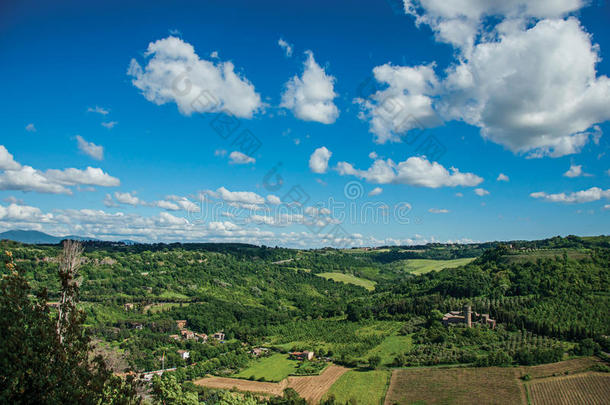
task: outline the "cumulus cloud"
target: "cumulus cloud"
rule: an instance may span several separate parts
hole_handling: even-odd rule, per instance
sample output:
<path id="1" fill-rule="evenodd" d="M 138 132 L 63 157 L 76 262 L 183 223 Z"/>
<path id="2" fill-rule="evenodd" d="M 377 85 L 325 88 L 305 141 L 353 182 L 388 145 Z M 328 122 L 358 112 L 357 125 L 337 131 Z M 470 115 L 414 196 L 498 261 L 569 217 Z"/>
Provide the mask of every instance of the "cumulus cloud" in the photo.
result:
<path id="1" fill-rule="evenodd" d="M 29 123 L 25 128 L 26 131 L 31 132 L 36 132 L 37 130 L 34 124 L 33 123 Z"/>
<path id="2" fill-rule="evenodd" d="M 135 195 L 135 192 L 130 193 L 128 192 L 116 192 L 115 191 L 114 196 L 119 203 L 124 204 L 135 206 L 139 205 L 143 202 Z"/>
<path id="3" fill-rule="evenodd" d="M 45 177 L 59 184 L 68 186 L 81 185 L 87 185 L 107 187 L 120 186 L 120 180 L 109 175 L 100 168 L 88 167 L 84 170 L 73 168 L 69 168 L 61 170 L 53 169 L 49 169 L 44 173 Z"/>
<path id="4" fill-rule="evenodd" d="M 362 117 L 368 119 L 377 142 L 396 141 L 411 129 L 430 126 L 425 119 L 434 117 L 436 111 L 444 121 L 459 120 L 480 128 L 481 136 L 505 147 L 514 153 L 533 158 L 562 156 L 577 153 L 590 141 L 598 145 L 601 132 L 596 124 L 610 120 L 610 79 L 604 75 L 597 75 L 596 66 L 600 60 L 599 48 L 577 19 L 568 15 L 588 3 L 584 0 L 542 0 L 538 1 L 512 0 L 501 1 L 465 0 L 405 0 L 405 12 L 415 17 L 416 25 L 429 25 L 439 41 L 454 45 L 456 58 L 446 71 L 444 78 L 438 80 L 431 64 L 412 67 L 384 65 L 375 68 L 375 79 L 388 84 L 388 88 L 377 92 L 365 100 L 357 100 L 363 108 Z M 388 78 L 407 77 L 412 79 L 391 83 L 378 76 L 382 69 Z M 411 115 L 397 120 L 394 111 L 403 109 Z"/>
<path id="5" fill-rule="evenodd" d="M 473 191 L 479 196 L 483 196 L 491 194 L 486 190 L 482 188 L 477 188 Z"/>
<path id="6" fill-rule="evenodd" d="M 84 138 L 78 135 L 76 137 L 78 148 L 81 151 L 92 158 L 98 160 L 102 160 L 103 158 L 104 149 L 103 146 L 96 145 L 91 142 L 87 142 Z"/>
<path id="7" fill-rule="evenodd" d="M 446 209 L 431 208 L 427 211 L 434 214 L 442 214 L 449 213 L 450 211 Z"/>
<path id="8" fill-rule="evenodd" d="M 432 188 L 463 186 L 475 186 L 481 183 L 484 179 L 472 173 L 463 173 L 453 166 L 448 170 L 440 164 L 436 162 L 430 162 L 424 157 L 410 157 L 405 161 L 396 163 L 389 159 L 386 160 L 380 159 L 375 160 L 372 166 L 366 170 L 359 170 L 354 168 L 352 164 L 345 162 L 338 162 L 337 169 L 340 175 L 352 175 L 372 183 L 383 184 L 393 183 Z"/>
<path id="9" fill-rule="evenodd" d="M 234 151 L 230 153 L 229 158 L 230 159 L 229 163 L 232 164 L 246 164 L 255 163 L 256 161 L 257 160 L 241 152 L 237 151 Z"/>
<path id="10" fill-rule="evenodd" d="M 371 190 L 368 194 L 368 196 L 373 196 L 380 195 L 382 192 L 383 191 L 381 187 L 375 187 L 375 188 Z"/>
<path id="11" fill-rule="evenodd" d="M 278 45 L 284 50 L 286 57 L 292 57 L 293 51 L 293 46 L 284 40 L 285 39 L 280 38 L 278 41 Z"/>
<path id="12" fill-rule="evenodd" d="M 375 142 L 382 144 L 388 141 L 397 142 L 409 131 L 415 129 L 422 129 L 438 125 L 442 122 L 433 107 L 433 96 L 439 91 L 439 82 L 434 71 L 434 65 L 422 65 L 414 67 L 395 66 L 390 64 L 374 67 L 373 72 L 376 81 L 388 86 L 383 90 L 379 90 L 366 99 L 355 99 L 361 108 L 360 118 L 368 120 L 370 124 L 370 130 L 374 135 Z"/>
<path id="13" fill-rule="evenodd" d="M 565 194 L 567 193 L 548 194 L 545 192 L 535 192 L 530 194 L 531 197 L 551 202 L 572 203 L 584 203 L 597 201 L 603 198 L 610 199 L 610 189 L 604 190 L 598 187 L 591 187 L 590 189 Z"/>
<path id="14" fill-rule="evenodd" d="M 73 194 L 68 186 L 82 186 L 80 185 L 111 187 L 120 185 L 120 180 L 105 173 L 102 169 L 89 167 L 85 170 L 73 168 L 69 168 L 61 170 L 55 169 L 50 169 L 44 172 L 37 170 L 30 166 L 23 166 L 14 160 L 12 155 L 8 152 L 4 146 L 0 145 L 0 170 L 5 170 L 0 175 L 0 190 L 20 190 L 25 192 L 32 191 L 43 193 L 64 194 Z"/>
<path id="15" fill-rule="evenodd" d="M 530 29 L 517 29 L 501 34 L 498 40 L 480 43 L 475 46 L 470 57 L 451 68 L 445 81 L 445 92 L 442 109 L 448 117 L 464 121 L 480 128 L 482 136 L 504 146 L 515 153 L 528 153 L 532 157 L 552 156 L 556 157 L 579 152 L 594 134 L 588 130 L 596 124 L 610 119 L 610 79 L 605 76 L 597 76 L 595 66 L 599 60 L 598 49 L 592 45 L 590 35 L 586 33 L 575 18 L 564 20 L 542 20 Z"/>
<path id="16" fill-rule="evenodd" d="M 277 205 L 281 204 L 281 199 L 278 197 L 274 195 L 268 195 L 267 198 L 267 200 L 270 204 Z"/>
<path id="17" fill-rule="evenodd" d="M 213 197 L 219 199 L 229 202 L 239 203 L 246 204 L 252 204 L 259 205 L 264 204 L 265 198 L 253 192 L 245 191 L 230 191 L 224 187 L 219 187 L 216 191 L 206 190 L 204 193 Z"/>
<path id="18" fill-rule="evenodd" d="M 127 71 L 134 86 L 141 90 L 146 99 L 158 105 L 174 102 L 182 114 L 218 112 L 225 110 L 238 117 L 249 118 L 262 107 L 261 99 L 254 87 L 248 80 L 235 72 L 233 63 L 200 59 L 192 45 L 178 38 L 171 36 L 148 44 L 146 55 L 149 59 L 147 64 L 143 67 L 133 58 Z"/>
<path id="19" fill-rule="evenodd" d="M 467 54 L 472 47 L 478 36 L 484 29 L 485 18 L 498 17 L 505 23 L 513 23 L 532 18 L 557 18 L 579 9 L 586 4 L 586 0 L 539 0 L 535 1 L 521 0 L 456 0 L 452 1 L 438 0 L 404 0 L 405 12 L 415 17 L 417 25 L 424 24 L 429 25 L 435 33 L 437 41 L 448 43 Z"/>
<path id="20" fill-rule="evenodd" d="M 328 163 L 331 156 L 332 156 L 332 152 L 327 149 L 325 146 L 318 148 L 314 151 L 310 157 L 309 162 L 309 166 L 312 172 L 321 174 L 326 172 L 328 167 Z"/>
<path id="21" fill-rule="evenodd" d="M 13 155 L 9 153 L 5 146 L 0 145 L 0 170 L 17 170 L 22 166 L 14 160 Z"/>
<path id="22" fill-rule="evenodd" d="M 339 111 L 333 101 L 337 95 L 334 91 L 335 78 L 328 74 L 317 64 L 311 51 L 306 51 L 307 59 L 304 64 L 304 71 L 301 77 L 295 76 L 288 81 L 285 86 L 285 90 L 282 96 L 281 107 L 291 110 L 296 117 L 302 120 L 309 121 L 314 121 L 326 124 L 330 124 L 334 123 L 339 115 Z"/>
<path id="23" fill-rule="evenodd" d="M 582 165 L 576 165 L 572 164 L 569 169 L 569 170 L 564 173 L 563 176 L 565 177 L 572 178 L 584 176 L 586 177 L 590 177 L 591 175 L 582 171 Z"/>
<path id="24" fill-rule="evenodd" d="M 501 181 L 508 182 L 510 180 L 508 176 L 502 173 L 500 173 L 497 178 L 497 181 Z"/>

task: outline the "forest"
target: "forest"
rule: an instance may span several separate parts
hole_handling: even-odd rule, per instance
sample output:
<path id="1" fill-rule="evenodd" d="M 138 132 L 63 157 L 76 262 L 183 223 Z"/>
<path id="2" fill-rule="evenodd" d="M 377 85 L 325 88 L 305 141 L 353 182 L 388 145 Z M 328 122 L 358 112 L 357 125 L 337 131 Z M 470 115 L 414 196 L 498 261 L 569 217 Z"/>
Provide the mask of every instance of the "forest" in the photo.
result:
<path id="1" fill-rule="evenodd" d="M 88 341 L 114 362 L 114 373 L 136 376 L 164 368 L 172 370 L 152 379 L 152 385 L 141 384 L 137 390 L 155 403 L 262 403 L 255 397 L 196 386 L 190 381 L 210 375 L 233 376 L 256 362 L 251 349 L 264 346 L 265 356 L 312 349 L 320 359 L 350 368 L 407 367 L 461 364 L 482 367 L 544 364 L 569 358 L 610 352 L 610 237 L 566 237 L 535 241 L 516 241 L 461 245 L 392 246 L 369 249 L 334 249 L 302 250 L 238 244 L 175 244 L 131 245 L 103 242 L 83 242 L 82 262 L 78 270 L 78 308 L 82 316 L 81 328 Z M 56 317 L 56 304 L 66 291 L 57 270 L 61 263 L 62 245 L 28 245 L 4 240 L 0 244 L 3 263 L 13 263 L 28 284 L 30 300 L 45 298 L 47 317 Z M 443 314 L 470 304 L 474 311 L 487 314 L 498 323 L 494 329 L 477 324 L 472 328 L 442 325 Z M 374 282 L 374 289 L 324 278 L 319 274 L 338 273 Z M 412 260 L 426 260 L 439 268 L 416 274 L 408 269 Z M 284 397 L 266 400 L 270 403 L 302 403 L 295 392 L 288 391 Z M 294 366 L 301 373 L 318 373 L 324 368 L 321 363 Z M 200 338 L 185 338 L 176 320 L 186 320 L 186 329 Z M 469 258 L 460 267 L 444 268 L 444 261 Z M 3 283 L 12 270 L 8 267 L 3 270 Z M 211 338 L 220 331 L 223 339 Z"/>

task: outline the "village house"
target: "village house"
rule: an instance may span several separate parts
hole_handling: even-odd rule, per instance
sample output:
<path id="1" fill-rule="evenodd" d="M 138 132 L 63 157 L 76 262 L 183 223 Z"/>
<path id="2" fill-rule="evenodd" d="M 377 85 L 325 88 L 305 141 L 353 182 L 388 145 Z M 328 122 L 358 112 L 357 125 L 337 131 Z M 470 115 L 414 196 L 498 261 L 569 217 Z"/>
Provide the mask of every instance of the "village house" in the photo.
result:
<path id="1" fill-rule="evenodd" d="M 201 342 L 206 343 L 208 339 L 208 336 L 206 334 L 198 333 L 194 333 L 195 336 L 195 340 L 199 341 L 203 341 Z"/>
<path id="2" fill-rule="evenodd" d="M 222 332 L 217 332 L 213 334 L 213 338 L 219 341 L 221 341 L 225 340 L 225 334 Z"/>
<path id="3" fill-rule="evenodd" d="M 175 321 L 178 329 L 185 329 L 187 325 L 187 321 L 185 320 L 177 320 Z"/>
<path id="4" fill-rule="evenodd" d="M 132 303 L 125 303 L 124 306 L 124 310 L 126 311 L 130 311 L 134 309 L 134 304 Z"/>
<path id="5" fill-rule="evenodd" d="M 189 358 L 190 356 L 190 352 L 186 350 L 178 350 L 177 352 L 180 356 L 182 360 L 185 360 Z"/>
<path id="6" fill-rule="evenodd" d="M 301 352 L 293 352 L 289 353 L 289 358 L 296 360 L 302 361 L 307 360 L 312 360 L 314 356 L 314 352 L 312 351 L 303 351 Z"/>
<path id="7" fill-rule="evenodd" d="M 262 355 L 263 354 L 265 354 L 270 350 L 266 348 L 262 348 L 258 347 L 260 348 L 253 348 L 250 352 L 253 356 L 258 357 Z"/>
<path id="8" fill-rule="evenodd" d="M 443 326 L 448 326 L 454 324 L 466 324 L 468 328 L 471 328 L 473 321 L 477 322 L 495 329 L 496 324 L 495 320 L 490 318 L 489 314 L 480 314 L 475 312 L 473 313 L 470 305 L 465 305 L 462 311 L 451 311 L 445 314 L 442 319 Z"/>
<path id="9" fill-rule="evenodd" d="M 181 337 L 188 340 L 189 339 L 194 339 L 195 337 L 195 333 L 192 331 L 185 329 L 180 330 Z"/>
<path id="10" fill-rule="evenodd" d="M 143 324 L 139 322 L 130 322 L 130 325 L 132 329 L 141 330 L 143 329 Z"/>
<path id="11" fill-rule="evenodd" d="M 174 334 L 172 335 L 169 336 L 169 337 L 174 340 L 178 340 L 176 341 L 180 340 L 181 336 L 180 338 L 180 335 Z"/>

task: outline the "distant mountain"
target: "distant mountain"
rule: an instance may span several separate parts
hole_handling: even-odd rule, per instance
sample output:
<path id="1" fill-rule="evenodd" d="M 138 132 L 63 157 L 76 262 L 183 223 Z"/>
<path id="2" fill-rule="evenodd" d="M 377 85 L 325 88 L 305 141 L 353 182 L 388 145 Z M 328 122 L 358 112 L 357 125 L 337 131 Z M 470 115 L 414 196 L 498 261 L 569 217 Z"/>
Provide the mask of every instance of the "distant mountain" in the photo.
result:
<path id="1" fill-rule="evenodd" d="M 30 230 L 12 230 L 0 233 L 0 240 L 6 239 L 23 243 L 32 244 L 57 244 L 66 239 L 70 239 L 82 241 L 97 240 L 97 239 L 72 235 L 57 237 L 59 236 L 53 236 L 42 232 Z"/>

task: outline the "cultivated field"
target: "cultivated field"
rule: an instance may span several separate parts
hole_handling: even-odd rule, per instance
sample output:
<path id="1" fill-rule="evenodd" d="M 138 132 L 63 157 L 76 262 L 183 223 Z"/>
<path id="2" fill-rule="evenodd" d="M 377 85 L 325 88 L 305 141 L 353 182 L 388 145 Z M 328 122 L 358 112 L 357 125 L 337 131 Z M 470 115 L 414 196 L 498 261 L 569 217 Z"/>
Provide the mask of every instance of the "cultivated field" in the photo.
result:
<path id="1" fill-rule="evenodd" d="M 380 405 L 383 401 L 389 382 L 391 371 L 387 370 L 361 371 L 352 370 L 342 375 L 332 386 L 325 396 L 326 397 L 333 395 L 338 404 L 348 403 L 351 399 L 355 399 L 358 405 Z"/>
<path id="2" fill-rule="evenodd" d="M 330 365 L 318 376 L 294 377 L 289 377 L 278 383 L 251 381 L 233 378 L 210 377 L 194 381 L 195 384 L 211 388 L 226 389 L 231 389 L 278 396 L 282 395 L 284 388 L 292 388 L 296 390 L 299 395 L 310 403 L 317 404 L 322 397 L 341 375 L 348 371 L 346 368 L 334 365 Z"/>
<path id="3" fill-rule="evenodd" d="M 405 261 L 405 270 L 411 273 L 416 274 L 422 274 L 427 273 L 433 271 L 439 271 L 446 268 L 453 268 L 465 265 L 469 263 L 475 259 L 473 258 L 460 258 L 462 259 L 444 260 L 422 259 L 409 259 Z"/>
<path id="4" fill-rule="evenodd" d="M 347 274 L 335 272 L 329 272 L 325 273 L 319 273 L 316 275 L 324 278 L 333 280 L 337 282 L 340 282 L 352 284 L 363 287 L 370 291 L 374 290 L 376 282 L 369 280 L 357 277 Z"/>
<path id="5" fill-rule="evenodd" d="M 253 362 L 249 367 L 234 375 L 235 377 L 242 378 L 252 378 L 257 380 L 263 378 L 267 381 L 273 381 L 278 382 L 284 379 L 296 371 L 297 365 L 296 361 L 288 359 L 287 355 L 278 353 Z"/>
<path id="6" fill-rule="evenodd" d="M 576 404 L 599 405 L 609 404 L 610 398 L 610 375 L 602 373 L 594 373 L 590 372 L 581 374 L 541 379 L 528 384 L 528 389 L 532 405 L 567 405 Z"/>
<path id="7" fill-rule="evenodd" d="M 361 360 L 364 361 L 373 356 L 379 356 L 381 359 L 381 364 L 385 366 L 390 366 L 398 354 L 409 351 L 413 347 L 412 338 L 411 336 L 393 335 L 387 337 L 382 343 L 369 351 Z"/>
<path id="8" fill-rule="evenodd" d="M 385 401 L 385 405 L 418 403 L 425 404 L 454 404 L 458 405 L 483 404 L 508 404 L 515 405 L 524 402 L 519 380 L 515 377 L 515 369 L 498 367 L 484 368 L 432 368 L 408 369 L 398 369 L 393 372 Z"/>
<path id="9" fill-rule="evenodd" d="M 592 366 L 601 362 L 600 360 L 594 357 L 587 357 L 581 358 L 572 359 L 555 363 L 546 364 L 535 366 L 525 366 L 519 367 L 519 377 L 528 374 L 533 378 L 539 378 L 562 375 L 567 373 L 572 374 L 585 371 L 591 368 Z"/>

